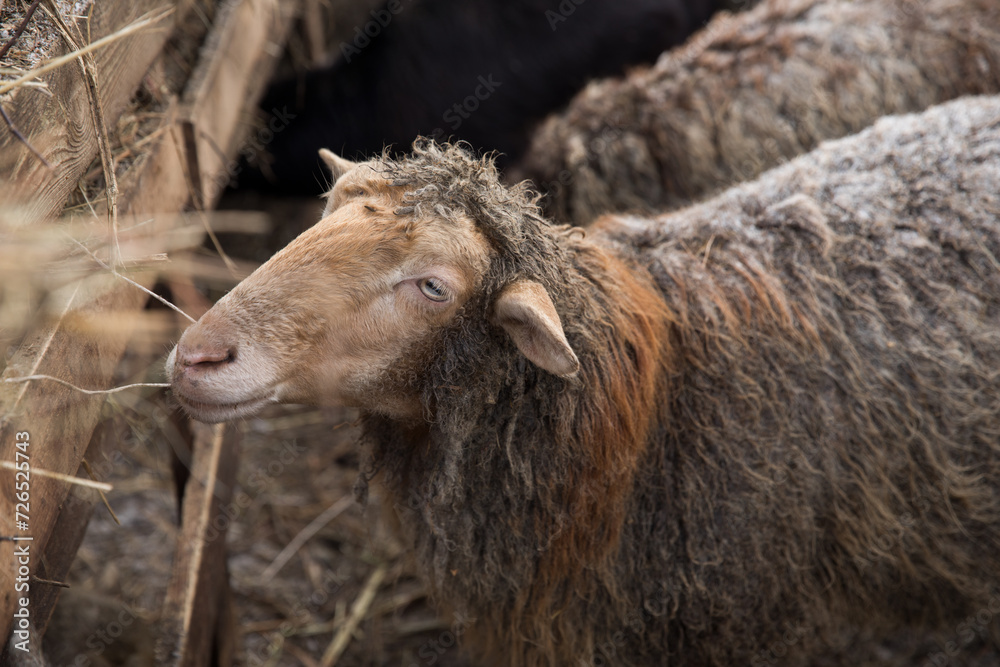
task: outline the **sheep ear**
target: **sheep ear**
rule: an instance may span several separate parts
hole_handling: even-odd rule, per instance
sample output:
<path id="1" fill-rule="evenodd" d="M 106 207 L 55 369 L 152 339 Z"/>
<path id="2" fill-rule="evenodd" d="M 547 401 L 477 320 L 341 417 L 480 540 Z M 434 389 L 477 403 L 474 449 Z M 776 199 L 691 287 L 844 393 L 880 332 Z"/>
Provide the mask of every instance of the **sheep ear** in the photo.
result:
<path id="1" fill-rule="evenodd" d="M 568 377 L 575 375 L 580 367 L 579 360 L 566 339 L 559 316 L 545 288 L 539 283 L 528 280 L 519 280 L 505 287 L 494 304 L 493 322 L 504 329 L 527 359 L 544 370 L 559 376 Z"/>
<path id="2" fill-rule="evenodd" d="M 319 149 L 319 155 L 330 170 L 332 179 L 332 183 L 336 183 L 337 180 L 347 172 L 357 166 L 357 163 L 351 161 L 341 157 L 326 148 Z"/>

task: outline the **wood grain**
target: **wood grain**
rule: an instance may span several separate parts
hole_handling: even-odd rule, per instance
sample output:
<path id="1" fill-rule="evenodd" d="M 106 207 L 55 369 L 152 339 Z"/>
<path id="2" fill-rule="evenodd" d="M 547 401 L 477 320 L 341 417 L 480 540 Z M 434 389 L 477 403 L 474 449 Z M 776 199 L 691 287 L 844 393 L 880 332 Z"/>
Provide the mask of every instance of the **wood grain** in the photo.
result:
<path id="1" fill-rule="evenodd" d="M 180 667 L 208 667 L 213 664 L 228 664 L 218 659 L 218 652 L 232 657 L 235 634 L 232 630 L 232 611 L 225 609 L 230 603 L 225 543 L 233 505 L 231 501 L 236 475 L 238 431 L 234 425 L 218 424 L 213 426 L 192 422 L 194 459 L 184 496 L 181 534 L 177 538 L 172 577 L 167 592 L 161 624 L 161 637 L 157 647 L 158 664 Z"/>
<path id="2" fill-rule="evenodd" d="M 4 105 L 16 126 L 55 168 L 50 171 L 3 127 L 0 131 L 0 200 L 5 206 L 16 207 L 28 221 L 53 217 L 60 211 L 70 192 L 98 153 L 97 135 L 93 125 L 85 81 L 78 65 L 72 62 L 41 77 L 47 85 L 46 89 L 22 87 L 5 96 Z M 151 63 L 158 56 L 178 14 L 176 12 L 157 26 L 125 37 L 94 53 L 107 124 L 113 128 Z M 130 1 L 95 2 L 89 28 L 92 41 L 117 31 L 151 10 L 176 5 L 175 0 L 138 0 Z M 60 53 L 48 54 L 53 57 L 66 53 L 64 48 Z M 85 24 L 80 30 L 87 35 Z"/>
<path id="3" fill-rule="evenodd" d="M 8 384 L 7 379 L 39 374 L 51 375 L 88 389 L 109 389 L 116 366 L 129 340 L 135 318 L 131 316 L 147 302 L 146 293 L 103 270 L 50 295 L 55 316 L 52 322 L 29 335 L 8 363 L 0 381 L 0 461 L 16 461 L 16 432 L 28 431 L 30 467 L 70 475 L 76 474 L 98 421 L 104 396 L 84 394 L 46 379 Z M 31 536 L 31 574 L 36 572 L 70 488 L 66 482 L 33 475 L 30 479 L 29 531 L 18 531 L 12 510 L 0 513 L 0 535 Z M 160 251 L 197 246 L 203 235 L 181 216 L 162 216 L 123 237 L 123 251 L 145 255 L 153 240 Z M 14 568 L 0 568 L 0 636 L 8 637 L 15 603 Z M 0 507 L 15 508 L 15 473 L 10 470 L 0 470 Z M 148 289 L 157 277 L 154 271 L 135 270 L 125 275 Z M 0 561 L 13 562 L 14 544 L 0 541 Z"/>

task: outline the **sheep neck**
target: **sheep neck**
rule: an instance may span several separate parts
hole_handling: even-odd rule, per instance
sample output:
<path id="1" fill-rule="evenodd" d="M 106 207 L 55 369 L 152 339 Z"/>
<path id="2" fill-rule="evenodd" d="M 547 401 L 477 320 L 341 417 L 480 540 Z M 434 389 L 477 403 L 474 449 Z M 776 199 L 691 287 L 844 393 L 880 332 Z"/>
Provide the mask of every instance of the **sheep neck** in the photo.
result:
<path id="1" fill-rule="evenodd" d="M 650 426 L 660 410 L 670 317 L 649 278 L 572 230 L 551 228 L 545 241 L 558 250 L 558 276 L 543 276 L 582 367 L 578 380 L 562 380 L 532 366 L 487 318 L 488 298 L 499 286 L 490 284 L 434 349 L 414 355 L 437 360 L 422 379 L 424 403 L 432 421 L 423 426 L 405 425 L 371 414 L 365 420 L 373 470 L 380 472 L 391 505 L 415 544 L 420 562 L 433 564 L 433 584 L 443 599 L 468 599 L 476 609 L 483 600 L 508 600 L 512 606 L 538 608 L 538 597 L 550 597 L 545 608 L 557 610 L 584 587 L 605 578 L 582 577 L 585 570 L 611 568 L 636 469 L 646 448 Z M 499 267 L 491 278 L 498 281 L 511 272 L 511 267 Z M 492 544 L 482 550 L 483 538 Z"/>

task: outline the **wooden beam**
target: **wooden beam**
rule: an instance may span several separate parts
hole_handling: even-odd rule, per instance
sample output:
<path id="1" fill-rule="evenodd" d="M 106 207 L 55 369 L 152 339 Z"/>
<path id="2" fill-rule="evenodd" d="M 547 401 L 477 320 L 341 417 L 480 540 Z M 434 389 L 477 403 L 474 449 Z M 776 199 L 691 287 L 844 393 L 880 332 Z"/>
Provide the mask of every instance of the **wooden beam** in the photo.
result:
<path id="1" fill-rule="evenodd" d="M 0 649 L 0 664 L 32 664 L 29 658 L 40 655 L 41 641 L 63 588 L 55 582 L 64 582 L 85 534 L 88 522 L 100 497 L 95 489 L 71 484 L 52 532 L 52 539 L 47 543 L 35 576 L 32 581 L 30 612 L 33 635 L 31 639 L 31 654 L 22 657 L 10 644 Z M 95 461 L 106 448 L 113 426 L 109 423 L 101 423 L 97 428 L 87 450 L 87 461 Z M 82 466 L 76 477 L 89 479 Z M 28 658 L 27 663 L 19 658 Z"/>
<path id="2" fill-rule="evenodd" d="M 227 179 L 232 157 L 245 131 L 241 113 L 258 98 L 300 3 L 277 0 L 228 0 L 216 15 L 216 24 L 183 101 L 168 106 L 159 137 L 119 180 L 121 214 L 151 215 L 150 221 L 122 239 L 123 255 L 134 257 L 188 247 L 201 241 L 201 231 L 176 214 L 192 197 L 192 174 L 200 174 L 202 206 L 210 207 Z M 31 537 L 16 548 L 30 548 L 29 575 L 35 575 L 69 491 L 67 482 L 38 475 L 43 470 L 66 475 L 75 475 L 98 420 L 104 396 L 84 394 L 44 379 L 15 384 L 0 382 L 0 461 L 18 461 L 18 433 L 28 433 L 26 446 L 31 468 L 28 529 L 20 530 L 11 511 L 0 514 L 0 536 Z M 132 315 L 147 302 L 145 293 L 106 272 L 100 272 L 51 297 L 57 301 L 56 317 L 45 328 L 32 333 L 11 360 L 0 380 L 39 374 L 55 376 L 86 388 L 107 389 L 130 336 Z M 58 167 L 51 174 L 21 147 L 0 144 L 0 173 L 13 175 L 0 184 L 0 202 L 19 205 L 28 218 L 48 218 L 58 211 L 97 150 L 79 66 L 60 69 L 47 81 L 52 97 L 37 98 L 37 91 L 19 88 L 13 108 L 16 122 L 41 152 Z M 211 590 L 209 584 L 225 582 L 224 540 L 214 540 L 198 553 L 179 553 L 186 566 L 183 583 L 171 589 L 178 614 L 177 641 L 169 653 L 197 665 L 204 640 L 200 602 L 227 599 L 224 590 Z M 100 78 L 108 124 L 112 124 L 166 38 L 166 31 L 127 38 L 97 55 L 99 72 L 112 72 Z M 98 3 L 91 34 L 110 32 L 161 1 L 115 2 Z M 15 589 L 16 569 L 0 567 L 0 637 L 9 638 L 20 593 Z M 228 436 L 215 445 L 215 475 L 230 480 L 234 445 Z M 219 502 L 209 491 L 184 531 L 204 536 L 205 518 Z M 16 508 L 15 471 L 0 470 L 0 506 Z M 149 288 L 155 280 L 155 272 L 132 271 L 128 277 Z M 1 541 L 0 562 L 14 563 L 14 542 Z M 194 136 L 195 152 L 185 148 L 184 124 Z M 225 632 L 214 640 L 219 651 L 225 649 Z M 142 239 L 154 241 L 142 251 Z M 221 612 L 216 619 L 233 618 Z M 178 550 L 186 549 L 183 537 Z"/>
<path id="3" fill-rule="evenodd" d="M 42 470 L 71 476 L 76 473 L 97 422 L 104 396 L 86 395 L 50 381 L 32 381 L 16 384 L 0 383 L 0 461 L 19 462 L 17 442 L 30 443 L 24 449 L 31 469 L 38 472 L 30 475 L 28 518 L 23 524 L 15 524 L 15 512 L 8 510 L 0 514 L 0 535 L 30 538 L 30 542 L 17 543 L 19 549 L 26 548 L 30 555 L 27 559 L 31 574 L 36 572 L 69 488 L 69 483 L 41 475 Z M 4 372 L 3 379 L 40 374 L 45 374 L 69 380 L 78 386 L 96 389 L 108 388 L 116 365 L 127 344 L 131 329 L 125 314 L 141 308 L 147 296 L 137 289 L 109 275 L 98 275 L 75 284 L 62 299 L 61 315 L 52 327 L 32 334 L 21 347 Z M 9 637 L 13 613 L 22 594 L 15 593 L 15 569 L 3 567 L 0 571 L 0 636 Z M 16 506 L 14 470 L 1 470 L 0 475 L 0 505 L 12 509 Z M 98 334 L 86 324 L 109 316 L 123 323 L 116 331 L 102 331 Z M 3 541 L 0 545 L 0 561 L 14 563 L 14 543 Z M 149 286 L 153 274 L 132 275 Z"/>
<path id="4" fill-rule="evenodd" d="M 236 163 L 233 159 L 249 128 L 247 111 L 254 108 L 261 95 L 300 8 L 300 3 L 278 0 L 258 0 L 254 2 L 228 0 L 220 7 L 218 17 L 219 29 L 214 30 L 205 46 L 203 59 L 194 73 L 184 96 L 196 154 L 188 159 L 196 161 L 201 178 L 201 185 L 198 190 L 203 208 L 211 208 L 229 181 Z M 276 126 L 261 130 L 261 143 L 275 132 Z M 244 103 L 235 105 L 234 99 Z"/>
<path id="5" fill-rule="evenodd" d="M 238 429 L 225 423 L 211 426 L 192 421 L 194 460 L 184 497 L 182 528 L 176 544 L 172 578 L 168 588 L 161 624 L 161 635 L 157 648 L 157 664 L 179 667 L 208 667 L 213 664 L 225 664 L 218 657 L 233 655 L 235 638 L 232 626 L 233 612 L 225 607 L 231 603 L 225 552 L 226 533 L 233 509 L 232 497 L 237 465 Z"/>
<path id="6" fill-rule="evenodd" d="M 51 582 L 64 582 L 85 535 L 88 524 L 95 507 L 100 501 L 98 490 L 72 484 L 62 506 L 37 572 L 38 578 Z M 43 636 L 62 589 L 58 584 L 39 584 L 31 598 L 33 620 L 39 633 Z M 88 462 L 100 460 L 104 451 L 115 446 L 113 439 L 120 431 L 123 424 L 118 421 L 101 422 L 95 430 L 85 456 Z M 82 465 L 76 476 L 85 479 L 91 479 Z"/>
<path id="7" fill-rule="evenodd" d="M 50 171 L 3 127 L 0 131 L 0 173 L 5 174 L 0 184 L 0 200 L 5 206 L 16 207 L 28 221 L 54 217 L 62 208 L 69 194 L 98 153 L 97 135 L 93 125 L 86 83 L 75 60 L 44 75 L 45 89 L 26 87 L 17 88 L 4 98 L 4 106 L 16 126 L 55 168 Z M 177 11 L 148 29 L 127 36 L 94 53 L 107 126 L 113 128 L 150 65 L 159 54 L 179 16 Z M 89 33 L 93 41 L 117 31 L 150 11 L 175 6 L 176 0 L 114 0 L 94 3 L 89 24 Z M 88 34 L 87 26 L 82 26 L 83 35 Z M 33 20 L 38 20 L 42 13 L 38 12 Z"/>
<path id="8" fill-rule="evenodd" d="M 304 35 L 310 64 L 315 65 L 322 63 L 327 50 L 327 40 L 323 13 L 321 5 L 322 0 L 305 0 L 302 15 L 302 31 Z"/>
<path id="9" fill-rule="evenodd" d="M 53 376 L 87 389 L 105 389 L 111 386 L 114 371 L 131 335 L 136 313 L 147 301 L 146 293 L 103 269 L 51 295 L 55 317 L 49 325 L 28 335 L 0 377 L 0 461 L 20 463 L 26 454 L 29 468 L 36 471 L 29 480 L 26 530 L 16 524 L 17 476 L 14 470 L 0 469 L 0 506 L 11 509 L 0 514 L 0 535 L 32 538 L 17 544 L 17 548 L 28 547 L 30 574 L 36 573 L 71 484 L 42 474 L 46 472 L 75 476 L 96 426 L 104 396 L 85 394 L 46 379 L 12 383 L 6 380 L 40 374 Z M 144 257 L 151 242 L 160 252 L 198 244 L 203 235 L 179 216 L 162 216 L 122 236 L 122 247 L 128 257 L 133 251 Z M 16 569 L 0 567 L 0 637 L 9 636 L 20 593 L 15 590 Z M 122 274 L 148 288 L 155 282 L 156 272 L 138 270 Z M 14 562 L 15 543 L 0 541 L 0 562 Z M 17 442 L 30 443 L 19 449 Z"/>

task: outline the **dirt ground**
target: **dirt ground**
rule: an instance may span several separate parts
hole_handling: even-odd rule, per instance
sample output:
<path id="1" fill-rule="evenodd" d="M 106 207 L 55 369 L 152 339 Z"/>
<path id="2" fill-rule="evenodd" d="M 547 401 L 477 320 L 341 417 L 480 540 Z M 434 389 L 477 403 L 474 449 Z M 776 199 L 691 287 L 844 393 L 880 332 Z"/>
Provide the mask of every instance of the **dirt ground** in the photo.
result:
<path id="1" fill-rule="evenodd" d="M 386 532 L 373 495 L 365 509 L 354 500 L 352 489 L 357 473 L 359 455 L 353 411 L 280 406 L 239 424 L 243 440 L 237 489 L 253 498 L 249 508 L 233 515 L 227 540 L 231 581 L 237 613 L 241 664 L 277 666 L 316 665 L 375 570 L 384 567 L 386 575 L 368 612 L 338 664 L 352 666 L 397 665 L 463 665 L 449 622 L 431 611 L 426 595 L 400 545 Z M 46 639 L 46 655 L 54 665 L 84 664 L 76 656 L 85 655 L 96 664 L 152 664 L 152 649 L 171 568 L 178 513 L 170 462 L 170 444 L 161 427 L 166 418 L 161 402 L 143 401 L 138 410 L 117 405 L 128 425 L 119 431 L 120 453 L 92 463 L 114 487 L 107 500 L 121 522 L 118 526 L 105 508 L 98 506 L 67 582 L 73 587 L 64 597 Z M 271 576 L 265 576 L 283 549 L 318 516 L 333 507 L 341 513 L 324 525 Z M 102 639 L 118 631 L 114 623 L 125 612 L 125 618 L 135 618 L 113 642 Z"/>

